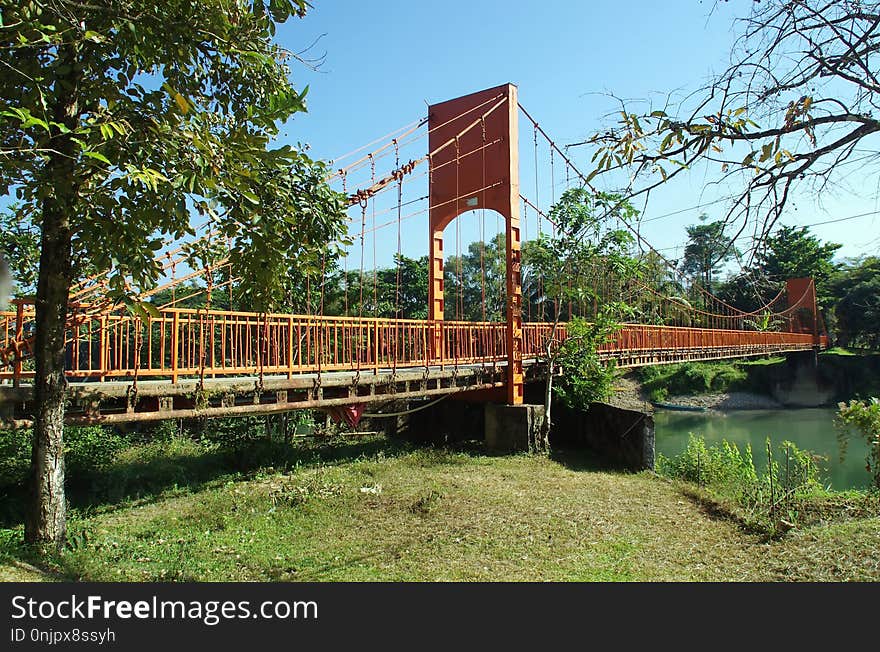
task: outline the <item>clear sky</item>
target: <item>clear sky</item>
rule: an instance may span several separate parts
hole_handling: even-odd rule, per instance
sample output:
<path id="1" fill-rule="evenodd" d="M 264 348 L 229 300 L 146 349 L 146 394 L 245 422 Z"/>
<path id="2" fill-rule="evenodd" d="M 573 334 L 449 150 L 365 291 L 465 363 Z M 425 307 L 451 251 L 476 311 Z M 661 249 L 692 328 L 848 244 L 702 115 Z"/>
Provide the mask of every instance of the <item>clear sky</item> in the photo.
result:
<path id="1" fill-rule="evenodd" d="M 327 54 L 317 73 L 297 64 L 292 73 L 298 88 L 309 83 L 308 114 L 298 116 L 284 128 L 285 141 L 310 143 L 312 155 L 329 160 L 426 115 L 426 105 L 508 82 L 518 84 L 520 101 L 560 145 L 578 141 L 610 121 L 607 116 L 617 108 L 606 92 L 625 98 L 661 100 L 668 93 L 695 90 L 713 74 L 725 69 L 734 35 L 733 16 L 747 12 L 753 0 L 721 2 L 686 0 L 612 2 L 608 0 L 522 2 L 518 0 L 446 0 L 442 2 L 399 1 L 313 0 L 314 7 L 304 19 L 282 26 L 277 36 L 284 47 L 300 52 L 317 39 L 317 44 L 303 56 Z M 671 258 L 677 257 L 686 238 L 684 227 L 705 210 L 714 219 L 722 215 L 721 205 L 697 206 L 717 198 L 716 190 L 704 191 L 705 178 L 695 174 L 684 184 L 653 197 L 644 214 L 644 235 Z M 854 182 L 849 188 L 818 198 L 800 197 L 783 221 L 790 224 L 810 224 L 879 210 L 877 187 Z M 871 215 L 811 229 L 823 239 L 843 243 L 842 256 L 876 253 L 880 246 L 880 215 Z M 402 235 L 406 255 L 424 255 L 427 249 L 426 217 L 409 219 Z M 378 237 L 378 260 L 382 265 L 396 238 Z M 585 153 L 573 148 L 574 159 L 585 173 L 590 169 Z M 477 236 L 476 221 L 465 221 L 464 242 Z M 521 122 L 521 141 L 531 140 L 531 131 Z M 523 186 L 531 171 L 523 170 Z M 410 190 L 419 195 L 415 179 Z"/>

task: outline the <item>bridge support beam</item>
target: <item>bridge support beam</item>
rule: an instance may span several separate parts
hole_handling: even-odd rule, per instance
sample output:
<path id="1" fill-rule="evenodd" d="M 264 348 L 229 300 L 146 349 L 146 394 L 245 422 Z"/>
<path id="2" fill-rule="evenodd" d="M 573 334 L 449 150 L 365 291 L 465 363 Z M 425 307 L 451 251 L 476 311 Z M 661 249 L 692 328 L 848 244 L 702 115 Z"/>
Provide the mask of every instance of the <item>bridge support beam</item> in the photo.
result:
<path id="1" fill-rule="evenodd" d="M 507 400 L 509 404 L 521 404 L 523 400 L 520 221 L 519 208 L 518 112 L 517 89 L 511 83 L 429 106 L 429 232 L 429 317 L 435 324 L 444 320 L 443 231 L 458 215 L 471 210 L 491 209 L 505 217 L 506 259 L 507 325 L 505 347 L 507 362 Z M 431 344 L 433 358 L 442 364 L 446 356 L 440 327 L 435 325 Z"/>
<path id="2" fill-rule="evenodd" d="M 544 406 L 531 404 L 503 405 L 488 403 L 485 406 L 484 439 L 486 447 L 489 451 L 509 453 L 510 452 L 547 452 L 541 431 L 544 415 Z"/>

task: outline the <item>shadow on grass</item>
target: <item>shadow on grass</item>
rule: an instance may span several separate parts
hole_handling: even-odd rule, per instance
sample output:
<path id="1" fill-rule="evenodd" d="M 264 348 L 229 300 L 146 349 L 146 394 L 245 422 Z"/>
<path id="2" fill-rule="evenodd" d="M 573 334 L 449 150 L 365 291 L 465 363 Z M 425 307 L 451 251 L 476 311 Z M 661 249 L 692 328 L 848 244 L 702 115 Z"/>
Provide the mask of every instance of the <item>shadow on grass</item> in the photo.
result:
<path id="1" fill-rule="evenodd" d="M 290 443 L 257 439 L 221 446 L 181 437 L 135 445 L 126 450 L 103 470 L 69 476 L 66 494 L 69 507 L 81 518 L 100 512 L 159 502 L 168 498 L 169 493 L 196 493 L 225 481 L 244 480 L 267 473 L 362 461 L 379 461 L 408 455 L 407 463 L 421 467 L 460 464 L 485 455 L 481 441 L 465 441 L 443 446 L 419 444 L 400 439 L 378 436 L 354 440 L 338 438 L 315 440 L 295 440 Z M 44 557 L 22 541 L 22 524 L 27 496 L 25 486 L 4 487 L 0 497 L 0 565 L 31 568 L 51 580 L 82 580 L 76 570 L 67 566 L 63 555 Z M 320 577 L 339 568 L 364 561 L 368 556 L 312 569 L 304 575 L 287 578 Z M 68 545 L 76 546 L 77 526 L 75 522 L 68 532 Z"/>
<path id="2" fill-rule="evenodd" d="M 633 470 L 620 463 L 605 457 L 594 451 L 581 447 L 551 448 L 550 459 L 570 470 L 581 472 L 600 472 L 633 473 Z"/>
<path id="3" fill-rule="evenodd" d="M 730 522 L 738 528 L 742 533 L 763 537 L 765 541 L 770 540 L 769 532 L 755 521 L 747 519 L 736 506 L 729 502 L 714 496 L 708 491 L 701 487 L 684 483 L 679 483 L 679 491 L 695 505 L 708 519 Z"/>
<path id="4" fill-rule="evenodd" d="M 292 468 L 344 463 L 377 456 L 394 457 L 413 452 L 417 447 L 404 441 L 382 437 L 354 441 L 335 438 L 326 440 L 285 442 L 262 440 L 253 440 L 230 446 L 205 446 L 191 440 L 172 440 L 133 447 L 104 469 L 77 476 L 69 476 L 66 490 L 68 505 L 82 515 L 137 503 L 146 504 L 159 500 L 169 491 L 191 493 L 224 479 L 246 479 L 260 473 L 288 470 Z M 25 485 L 4 486 L 0 503 L 0 528 L 17 528 L 23 523 L 27 492 Z"/>

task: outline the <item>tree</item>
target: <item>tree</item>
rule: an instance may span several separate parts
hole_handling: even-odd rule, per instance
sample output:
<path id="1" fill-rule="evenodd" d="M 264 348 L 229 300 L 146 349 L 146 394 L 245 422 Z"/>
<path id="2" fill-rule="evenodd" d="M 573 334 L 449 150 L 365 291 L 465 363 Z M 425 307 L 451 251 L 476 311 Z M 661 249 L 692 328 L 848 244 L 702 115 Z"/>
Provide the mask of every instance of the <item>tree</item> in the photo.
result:
<path id="1" fill-rule="evenodd" d="M 109 294 L 144 316 L 146 307 L 130 302 L 130 289 L 153 287 L 162 272 L 153 258 L 167 236 L 182 238 L 192 234 L 191 211 L 211 218 L 220 238 L 230 243 L 230 262 L 257 309 L 269 307 L 283 293 L 282 272 L 292 257 L 314 263 L 326 246 L 344 233 L 343 199 L 325 185 L 326 167 L 311 160 L 302 149 L 271 144 L 281 122 L 304 108 L 305 91 L 296 91 L 289 80 L 291 55 L 272 42 L 277 24 L 306 13 L 307 0 L 170 0 L 160 3 L 137 0 L 78 2 L 71 0 L 20 0 L 0 8 L 0 194 L 14 194 L 40 230 L 40 254 L 36 301 L 34 446 L 32 464 L 32 495 L 24 528 L 27 542 L 59 545 L 65 537 L 65 505 L 63 487 L 64 347 L 69 291 L 73 279 L 93 271 L 109 270 Z"/>
<path id="2" fill-rule="evenodd" d="M 683 309 L 685 305 L 681 303 L 684 292 L 684 288 L 670 263 L 656 251 L 648 250 L 640 254 L 638 258 L 640 285 L 632 297 L 627 300 L 634 311 L 635 317 L 639 323 L 652 324 L 680 323 L 681 319 L 687 316 L 687 312 Z"/>
<path id="3" fill-rule="evenodd" d="M 705 164 L 712 182 L 737 188 L 722 221 L 737 225 L 734 241 L 751 225 L 759 242 L 769 234 L 799 186 L 819 192 L 857 167 L 862 174 L 879 155 L 869 138 L 880 130 L 880 117 L 875 110 L 880 102 L 880 74 L 877 67 L 877 54 L 880 49 L 880 2 L 864 0 L 769 0 L 747 3 L 750 14 L 739 22 L 739 37 L 731 54 L 731 65 L 707 85 L 676 106 L 670 100 L 663 108 L 634 111 L 630 103 L 621 100 L 620 122 L 580 144 L 594 145 L 597 164 L 588 179 L 626 169 L 629 182 L 623 196 L 629 199 L 645 194 L 700 164 Z"/>
<path id="4" fill-rule="evenodd" d="M 688 241 L 685 247 L 681 266 L 682 272 L 696 277 L 699 283 L 708 292 L 712 291 L 714 278 L 718 273 L 720 265 L 729 260 L 735 255 L 732 240 L 725 235 L 725 225 L 723 221 L 705 222 L 707 216 L 703 214 L 699 219 L 703 223 L 686 227 Z"/>
<path id="5" fill-rule="evenodd" d="M 604 228 L 609 220 L 617 217 L 628 219 L 635 216 L 635 209 L 615 195 L 603 193 L 595 194 L 582 187 L 567 190 L 549 212 L 549 218 L 556 226 L 556 234 L 552 238 L 543 233 L 538 239 L 528 243 L 528 259 L 534 275 L 542 279 L 543 296 L 550 327 L 543 345 L 543 360 L 548 367 L 544 401 L 545 415 L 542 427 L 542 447 L 546 449 L 552 420 L 551 413 L 555 373 L 561 367 L 564 372 L 559 394 L 573 403 L 583 405 L 597 399 L 609 390 L 612 372 L 599 362 L 596 350 L 616 328 L 616 318 L 626 311 L 626 306 L 617 301 L 610 301 L 598 294 L 590 271 L 599 264 L 607 274 L 622 279 L 637 275 L 638 262 L 627 254 L 634 239 L 627 230 Z M 561 328 L 561 318 L 568 302 L 582 303 L 595 301 L 601 302 L 595 318 L 591 323 L 576 317 L 567 322 L 565 334 Z"/>
<path id="6" fill-rule="evenodd" d="M 810 277 L 815 281 L 817 286 L 825 284 L 837 268 L 833 261 L 835 253 L 842 247 L 838 243 L 823 243 L 815 236 L 809 233 L 809 227 L 782 226 L 772 235 L 767 238 L 762 249 L 758 253 L 756 260 L 757 267 L 764 275 L 775 281 L 782 281 L 793 278 Z"/>
<path id="7" fill-rule="evenodd" d="M 833 261 L 835 253 L 842 247 L 839 243 L 823 243 L 815 236 L 809 233 L 808 227 L 781 226 L 773 235 L 768 237 L 756 257 L 756 267 L 760 275 L 775 284 L 777 288 L 787 279 L 806 277 L 812 278 L 815 283 L 818 305 L 824 310 L 830 309 L 834 299 L 830 296 L 829 283 L 838 266 Z"/>
<path id="8" fill-rule="evenodd" d="M 501 321 L 505 320 L 506 298 L 506 260 L 505 233 L 500 233 L 488 242 L 473 242 L 468 247 L 468 251 L 459 256 L 450 256 L 444 267 L 444 284 L 446 300 L 447 318 L 453 320 L 478 321 Z"/>
<path id="9" fill-rule="evenodd" d="M 774 234 L 768 237 L 758 249 L 751 266 L 745 267 L 738 273 L 730 276 L 718 286 L 716 294 L 727 303 L 745 312 L 759 311 L 785 289 L 785 280 L 794 278 L 809 277 L 815 281 L 818 307 L 828 317 L 833 317 L 833 307 L 836 300 L 832 293 L 831 280 L 840 266 L 832 260 L 841 245 L 834 243 L 824 243 L 810 233 L 808 227 L 781 226 Z"/>
<path id="10" fill-rule="evenodd" d="M 357 315 L 404 319 L 426 319 L 428 298 L 428 256 L 414 259 L 401 255 L 395 255 L 395 266 L 365 272 L 362 279 L 359 271 L 342 271 L 337 269 L 328 279 L 324 313 L 330 315 Z"/>
<path id="11" fill-rule="evenodd" d="M 880 349 L 880 257 L 873 256 L 849 262 L 839 271 L 834 280 L 831 293 L 836 301 L 834 308 L 838 344 L 842 346 L 859 346 L 876 349 Z"/>
<path id="12" fill-rule="evenodd" d="M 716 285 L 714 294 L 726 303 L 741 311 L 749 313 L 758 311 L 779 293 L 780 286 L 779 282 L 770 282 L 753 267 L 745 267 L 740 272 L 729 275 L 724 281 Z"/>
<path id="13" fill-rule="evenodd" d="M 11 275 L 5 258 L 0 253 L 0 310 L 4 310 L 7 308 L 8 300 L 8 296 L 11 291 Z"/>
<path id="14" fill-rule="evenodd" d="M 428 256 L 423 256 L 415 260 L 402 255 L 396 255 L 396 266 L 385 271 L 383 279 L 386 287 L 392 289 L 393 303 L 393 311 L 391 316 L 402 319 L 428 319 Z"/>

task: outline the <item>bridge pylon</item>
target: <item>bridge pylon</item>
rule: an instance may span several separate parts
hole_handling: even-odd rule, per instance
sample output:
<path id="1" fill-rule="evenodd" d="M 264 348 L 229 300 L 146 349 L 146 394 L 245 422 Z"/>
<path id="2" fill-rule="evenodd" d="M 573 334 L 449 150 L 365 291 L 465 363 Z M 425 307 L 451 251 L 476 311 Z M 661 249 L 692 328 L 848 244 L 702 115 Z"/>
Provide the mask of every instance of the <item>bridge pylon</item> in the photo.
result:
<path id="1" fill-rule="evenodd" d="M 820 336 L 825 332 L 825 327 L 818 309 L 818 304 L 814 279 L 810 277 L 786 279 L 786 291 L 790 313 L 788 317 L 788 322 L 786 326 L 789 332 L 798 333 L 811 333 L 814 338 L 814 345 L 820 346 Z"/>
<path id="2" fill-rule="evenodd" d="M 520 405 L 523 401 L 523 351 L 519 177 L 517 88 L 510 83 L 429 106 L 429 131 L 429 318 L 436 324 L 444 320 L 443 234 L 445 227 L 464 212 L 477 209 L 489 209 L 500 213 L 506 221 L 506 264 L 507 320 L 506 337 L 507 371 L 507 402 Z M 445 354 L 440 327 L 433 328 L 432 351 L 435 359 L 444 360 Z"/>

